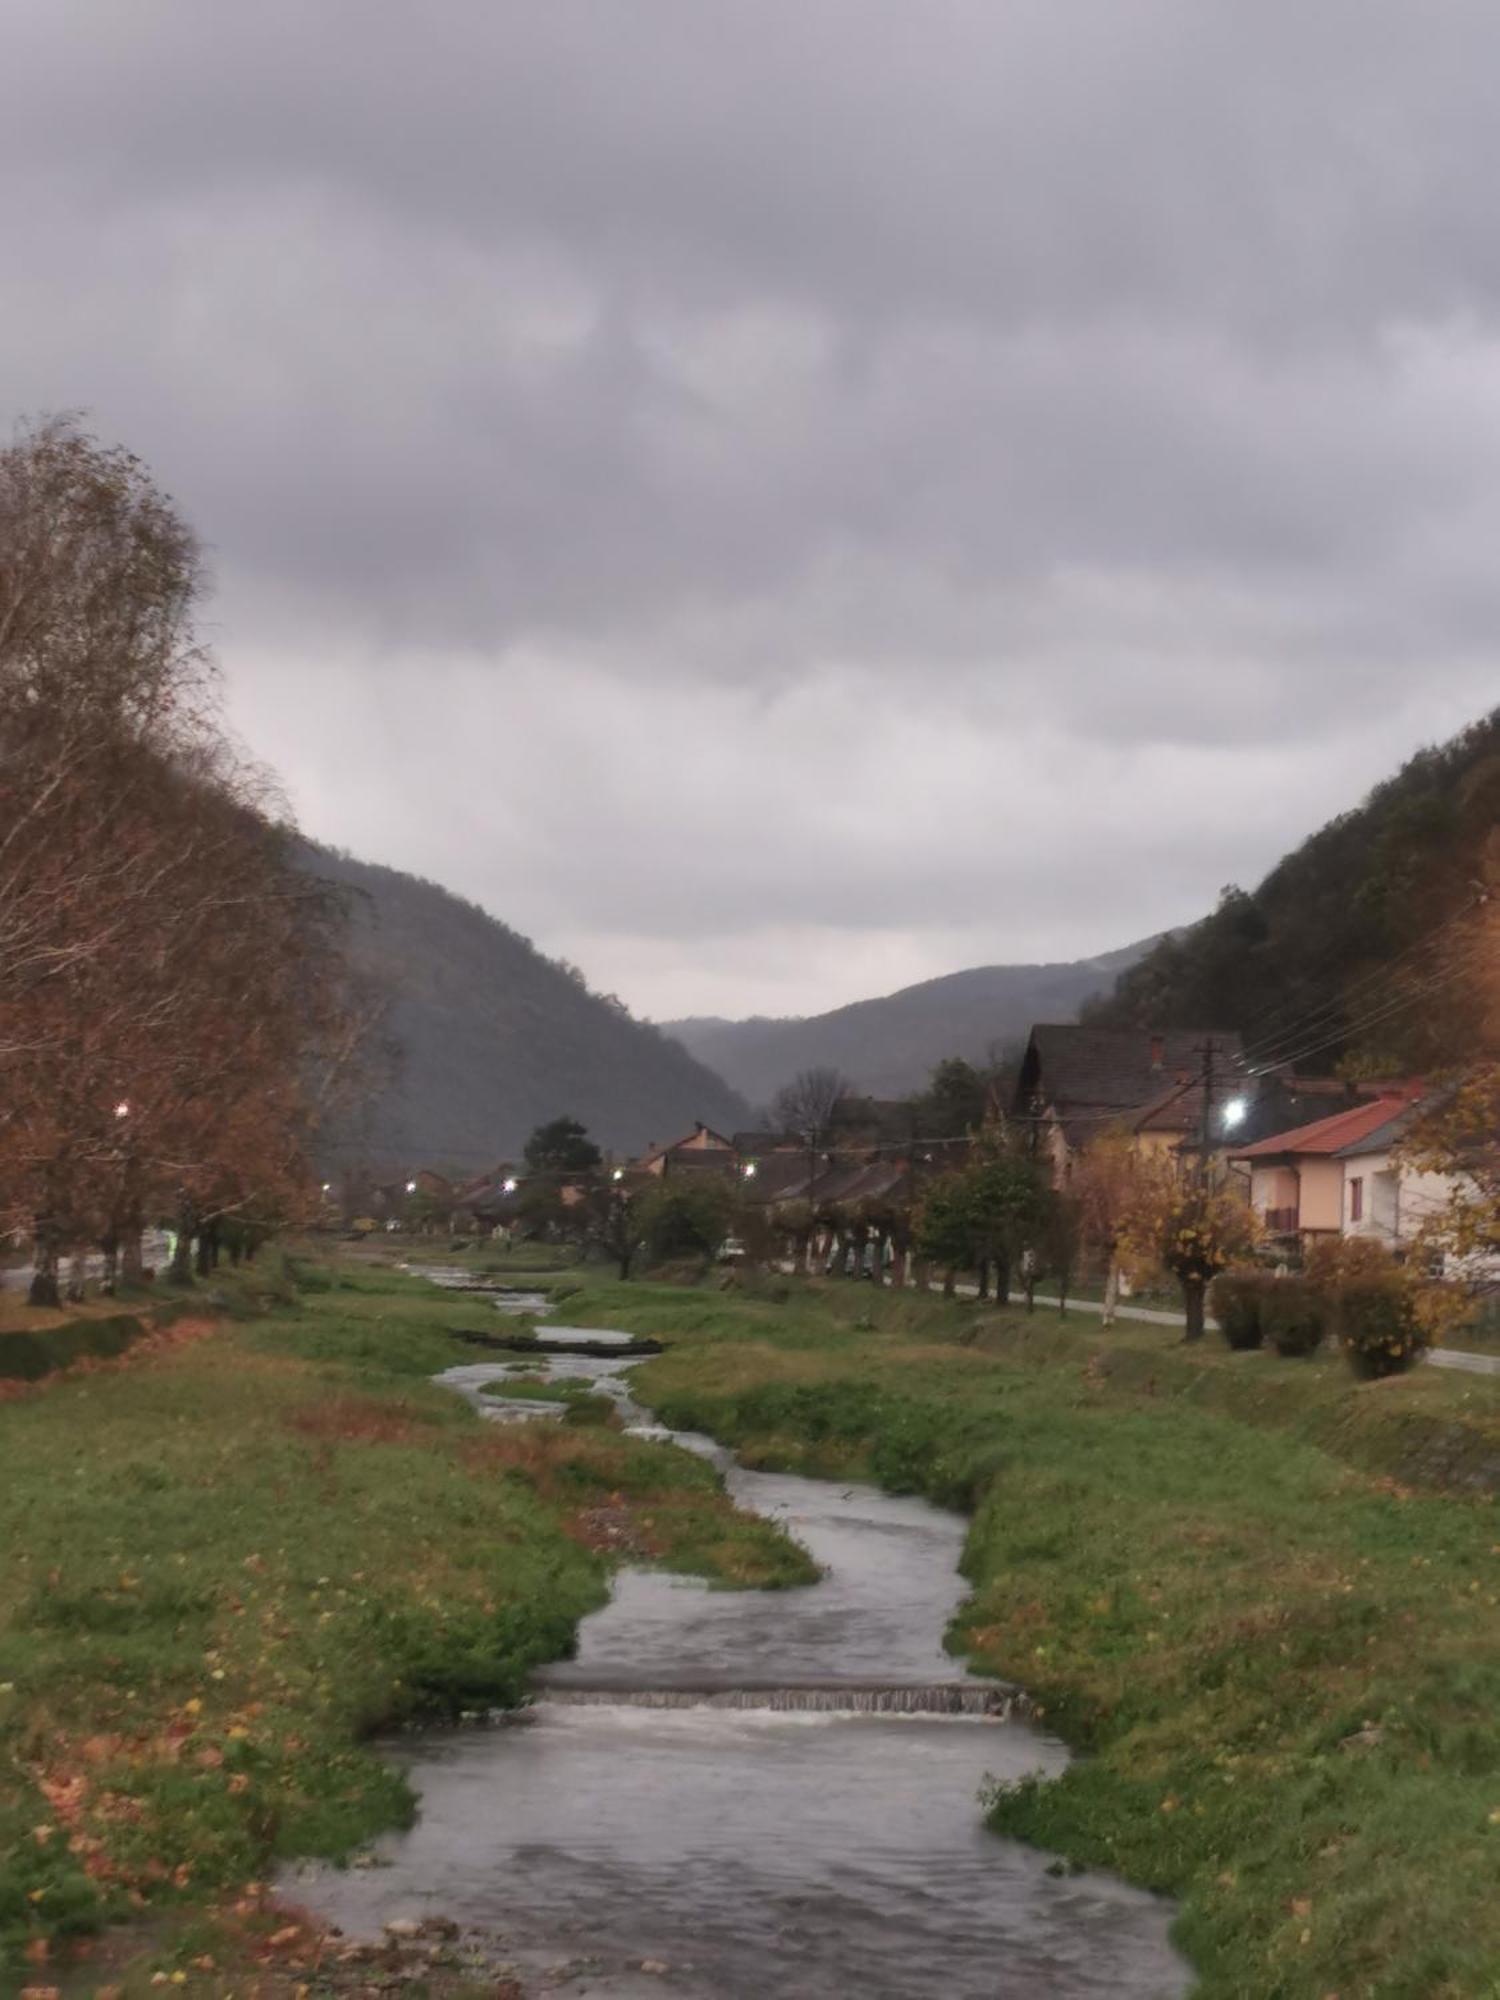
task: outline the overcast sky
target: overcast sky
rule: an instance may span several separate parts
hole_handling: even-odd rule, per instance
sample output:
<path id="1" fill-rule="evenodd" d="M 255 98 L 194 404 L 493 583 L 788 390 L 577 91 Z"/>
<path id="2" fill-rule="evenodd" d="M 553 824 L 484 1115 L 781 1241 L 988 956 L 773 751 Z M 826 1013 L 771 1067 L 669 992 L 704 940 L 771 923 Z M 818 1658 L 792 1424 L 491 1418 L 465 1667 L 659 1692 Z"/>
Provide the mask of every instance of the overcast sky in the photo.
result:
<path id="1" fill-rule="evenodd" d="M 1426 743 L 1500 702 L 1500 116 L 1500 13 L 1491 0 L 368 0 L 8 0 L 0 30 L 0 393 L 11 417 L 73 407 L 147 458 L 213 547 L 214 635 L 239 733 L 278 768 L 310 833 L 435 878 L 477 900 L 650 1015 L 809 1011 L 973 963 L 1084 955 L 1196 916 Z"/>

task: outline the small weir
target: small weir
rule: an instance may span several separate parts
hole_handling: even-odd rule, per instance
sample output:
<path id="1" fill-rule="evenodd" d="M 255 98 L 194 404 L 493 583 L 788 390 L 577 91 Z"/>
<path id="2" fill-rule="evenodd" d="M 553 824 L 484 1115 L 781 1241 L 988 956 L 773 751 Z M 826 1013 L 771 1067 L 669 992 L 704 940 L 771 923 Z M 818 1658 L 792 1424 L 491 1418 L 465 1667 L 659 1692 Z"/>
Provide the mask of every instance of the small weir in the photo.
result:
<path id="1" fill-rule="evenodd" d="M 965 1524 L 929 1504 L 860 1487 L 746 1470 L 710 1438 L 662 1432 L 628 1396 L 629 1335 L 607 1353 L 597 1330 L 558 1328 L 566 1351 L 530 1352 L 527 1369 L 613 1396 L 629 1429 L 708 1456 L 738 1503 L 774 1518 L 810 1550 L 824 1573 L 815 1586 L 774 1592 L 733 1592 L 658 1571 L 621 1571 L 608 1606 L 582 1622 L 577 1655 L 539 1672 L 532 1704 L 506 1724 L 414 1734 L 388 1746 L 421 1799 L 416 1826 L 379 1842 L 374 1869 L 303 1871 L 288 1891 L 358 1938 L 395 1919 L 448 1918 L 499 1944 L 524 1988 L 569 2000 L 845 2000 L 1179 2000 L 1191 1976 L 1168 1942 L 1169 1905 L 1103 1875 L 1068 1875 L 1042 1854 L 987 1832 L 981 1803 L 985 1788 L 1064 1770 L 1066 1748 L 1033 1724 L 1018 1690 L 962 1672 L 941 1644 L 964 1590 L 957 1568 Z M 504 1397 L 503 1365 L 492 1360 L 450 1369 L 442 1379 L 492 1422 L 517 1422 L 537 1414 Z"/>
<path id="2" fill-rule="evenodd" d="M 880 1686 L 839 1682 L 772 1686 L 669 1686 L 626 1688 L 540 1678 L 541 1697 L 551 1705 L 629 1707 L 651 1709 L 709 1709 L 838 1715 L 938 1716 L 1006 1720 L 1026 1712 L 1021 1698 L 1011 1691 L 968 1683 Z"/>

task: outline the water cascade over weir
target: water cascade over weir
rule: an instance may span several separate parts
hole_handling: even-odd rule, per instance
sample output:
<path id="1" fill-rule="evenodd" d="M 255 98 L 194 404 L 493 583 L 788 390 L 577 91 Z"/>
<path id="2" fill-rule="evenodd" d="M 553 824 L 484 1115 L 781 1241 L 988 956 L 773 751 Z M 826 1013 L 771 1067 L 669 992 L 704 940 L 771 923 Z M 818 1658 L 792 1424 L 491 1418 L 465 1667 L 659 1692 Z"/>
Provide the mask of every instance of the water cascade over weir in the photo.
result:
<path id="1" fill-rule="evenodd" d="M 690 1708 L 837 1715 L 941 1716 L 1008 1720 L 1027 1711 L 1024 1698 L 1013 1691 L 963 1683 L 919 1685 L 864 1685 L 850 1681 L 795 1685 L 664 1686 L 632 1687 L 613 1680 L 597 1686 L 551 1678 L 544 1672 L 535 1679 L 542 1700 L 564 1706 L 615 1706 L 665 1710 Z"/>
<path id="2" fill-rule="evenodd" d="M 984 1786 L 1063 1770 L 1066 1749 L 1030 1723 L 1019 1691 L 963 1672 L 940 1644 L 964 1591 L 956 1568 L 965 1524 L 920 1500 L 741 1467 L 712 1439 L 660 1429 L 628 1397 L 629 1336 L 553 1326 L 565 1351 L 529 1351 L 524 1369 L 614 1396 L 628 1429 L 710 1457 L 737 1503 L 772 1517 L 807 1546 L 824 1571 L 817 1585 L 771 1592 L 723 1590 L 655 1570 L 619 1571 L 610 1604 L 581 1623 L 577 1656 L 539 1672 L 532 1706 L 504 1726 L 427 1732 L 389 1746 L 422 1800 L 417 1826 L 380 1842 L 372 1870 L 303 1874 L 291 1892 L 357 1937 L 391 1920 L 451 1919 L 503 1944 L 519 1978 L 565 2000 L 636 2000 L 664 1992 L 694 2000 L 994 2000 L 1176 2000 L 1191 1977 L 1167 1943 L 1168 1905 L 1111 1879 L 1050 1868 L 1048 1857 L 987 1832 L 979 1799 Z M 505 1363 L 493 1359 L 449 1370 L 440 1378 L 494 1422 L 555 1420 L 559 1406 L 492 1393 Z"/>

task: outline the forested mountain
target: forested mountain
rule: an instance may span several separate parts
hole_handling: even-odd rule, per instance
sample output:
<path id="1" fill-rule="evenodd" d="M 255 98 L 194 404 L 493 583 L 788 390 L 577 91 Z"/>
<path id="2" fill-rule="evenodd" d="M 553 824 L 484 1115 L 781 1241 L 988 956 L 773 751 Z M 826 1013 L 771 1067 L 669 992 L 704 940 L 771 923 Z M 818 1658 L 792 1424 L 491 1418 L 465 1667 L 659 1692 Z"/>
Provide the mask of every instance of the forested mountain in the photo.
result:
<path id="1" fill-rule="evenodd" d="M 975 967 L 811 1017 L 759 1017 L 738 1021 L 696 1016 L 663 1024 L 663 1028 L 753 1103 L 764 1106 L 797 1071 L 818 1065 L 838 1068 L 864 1093 L 893 1098 L 922 1088 L 935 1064 L 950 1054 L 976 1061 L 1023 1039 L 1035 1019 L 1072 1020 L 1085 1000 L 1108 990 L 1112 979 L 1150 947 L 1144 942 L 1076 963 Z"/>
<path id="2" fill-rule="evenodd" d="M 746 1122 L 746 1108 L 724 1082 L 651 1025 L 633 1019 L 619 1003 L 592 993 L 574 970 L 541 954 L 530 942 L 487 913 L 430 882 L 322 848 L 308 847 L 303 865 L 349 892 L 355 960 L 389 1004 L 383 1030 L 398 1052 L 394 1071 L 358 1124 L 337 1141 L 342 1155 L 399 1170 L 419 1165 L 480 1169 L 517 1154 L 536 1125 L 564 1113 L 579 1118 L 603 1146 L 634 1150 L 690 1129 L 696 1119 L 729 1129 Z"/>
<path id="3" fill-rule="evenodd" d="M 1252 893 L 1231 886 L 1212 915 L 1163 941 L 1122 976 L 1113 994 L 1091 1005 L 1085 1017 L 1101 1024 L 1176 1027 L 1208 1020 L 1241 1030 L 1252 1060 L 1262 1064 L 1294 1059 L 1308 1069 L 1346 1067 L 1369 1073 L 1440 1069 L 1467 1059 L 1500 977 L 1479 950 L 1479 898 L 1500 891 L 1500 713 L 1499 709 L 1443 746 L 1422 751 L 1357 807 L 1333 820 L 1281 862 Z"/>

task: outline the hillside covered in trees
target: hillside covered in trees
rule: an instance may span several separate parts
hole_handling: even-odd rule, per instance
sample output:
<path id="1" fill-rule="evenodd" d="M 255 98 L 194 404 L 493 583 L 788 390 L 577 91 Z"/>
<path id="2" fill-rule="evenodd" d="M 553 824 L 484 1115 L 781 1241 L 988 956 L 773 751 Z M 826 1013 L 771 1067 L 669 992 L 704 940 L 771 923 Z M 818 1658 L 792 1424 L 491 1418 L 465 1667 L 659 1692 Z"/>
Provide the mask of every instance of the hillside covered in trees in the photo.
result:
<path id="1" fill-rule="evenodd" d="M 1471 1057 L 1500 973 L 1483 959 L 1479 914 L 1484 897 L 1500 894 L 1500 713 L 1499 708 L 1443 746 L 1421 751 L 1359 806 L 1333 820 L 1282 861 L 1253 892 L 1228 887 L 1212 915 L 1162 941 L 1119 979 L 1113 994 L 1090 1005 L 1084 1017 L 1098 1024 L 1172 1028 L 1210 1021 L 1241 1030 L 1256 1066 L 1294 1060 L 1309 1070 L 1343 1068 L 1358 1072 L 1439 1071 Z"/>
<path id="2" fill-rule="evenodd" d="M 694 1055 L 710 1065 L 756 1105 L 768 1104 L 779 1087 L 799 1071 L 815 1067 L 834 1067 L 862 1091 L 893 1098 L 921 1089 L 936 1062 L 956 1054 L 978 1063 L 1024 1038 L 1035 1019 L 1072 1020 L 1085 1000 L 1107 991 L 1114 977 L 1148 947 L 1138 944 L 1089 959 L 1059 964 L 977 966 L 810 1017 L 761 1017 L 739 1020 L 699 1016 L 662 1024 Z"/>
<path id="3" fill-rule="evenodd" d="M 321 848 L 307 847 L 303 866 L 348 893 L 352 958 L 385 1006 L 383 1029 L 393 1057 L 389 1073 L 355 1126 L 332 1140 L 330 1166 L 355 1159 L 398 1169 L 419 1165 L 478 1170 L 519 1153 L 528 1132 L 564 1112 L 579 1118 L 602 1145 L 625 1150 L 673 1137 L 699 1120 L 729 1129 L 746 1122 L 746 1108 L 723 1080 L 650 1025 L 637 1021 L 616 1001 L 593 993 L 575 970 L 543 955 L 529 941 L 490 915 L 429 881 Z"/>

